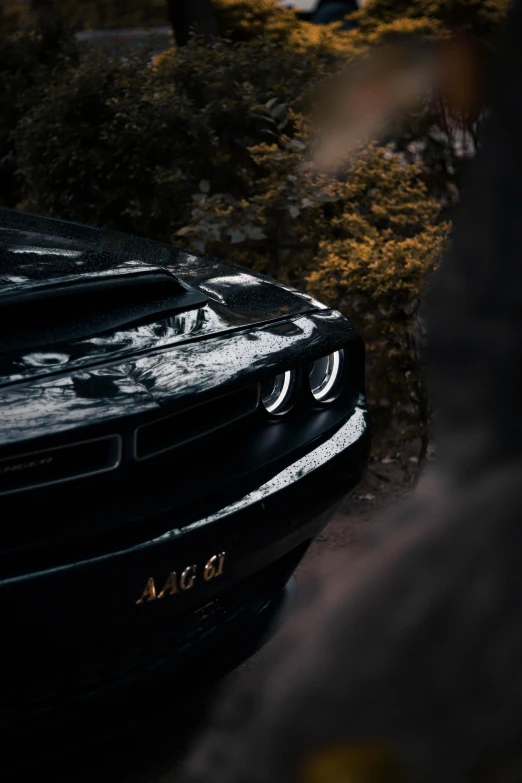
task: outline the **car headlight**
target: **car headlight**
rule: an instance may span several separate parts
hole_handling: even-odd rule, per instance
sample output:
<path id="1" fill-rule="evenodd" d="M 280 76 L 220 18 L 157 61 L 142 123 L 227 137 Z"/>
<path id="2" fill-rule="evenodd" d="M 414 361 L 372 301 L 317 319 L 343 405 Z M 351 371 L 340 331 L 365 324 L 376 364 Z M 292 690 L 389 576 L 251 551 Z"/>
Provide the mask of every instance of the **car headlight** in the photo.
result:
<path id="1" fill-rule="evenodd" d="M 337 396 L 340 390 L 340 382 L 342 375 L 344 356 L 344 352 L 341 350 L 332 353 L 312 363 L 309 368 L 309 384 L 311 392 L 315 400 L 322 403 L 331 401 Z"/>
<path id="2" fill-rule="evenodd" d="M 286 372 L 273 376 L 262 383 L 261 396 L 262 403 L 266 411 L 272 415 L 281 415 L 287 412 L 293 406 L 297 381 L 297 377 L 295 371 L 286 371 Z"/>

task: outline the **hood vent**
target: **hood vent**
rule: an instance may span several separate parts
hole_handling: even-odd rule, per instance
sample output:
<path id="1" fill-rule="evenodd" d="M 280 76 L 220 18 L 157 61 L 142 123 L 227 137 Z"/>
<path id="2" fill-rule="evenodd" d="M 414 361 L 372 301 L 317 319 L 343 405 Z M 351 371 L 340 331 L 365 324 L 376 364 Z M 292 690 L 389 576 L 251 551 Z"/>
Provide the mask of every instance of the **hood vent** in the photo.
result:
<path id="1" fill-rule="evenodd" d="M 32 287 L 7 296 L 0 296 L 0 350 L 4 352 L 14 350 L 27 350 L 71 340 L 83 339 L 121 328 L 150 322 L 185 310 L 199 308 L 209 301 L 207 297 L 182 285 L 178 280 L 167 272 L 154 270 L 150 272 L 129 273 L 124 275 L 99 275 L 78 281 L 57 283 Z"/>

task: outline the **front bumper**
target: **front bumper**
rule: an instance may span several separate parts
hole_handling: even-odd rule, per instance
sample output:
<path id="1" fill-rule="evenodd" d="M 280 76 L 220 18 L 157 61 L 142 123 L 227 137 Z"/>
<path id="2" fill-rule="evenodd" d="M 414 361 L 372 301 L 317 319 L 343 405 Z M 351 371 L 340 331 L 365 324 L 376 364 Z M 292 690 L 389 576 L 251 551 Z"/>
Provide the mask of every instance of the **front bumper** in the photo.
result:
<path id="1" fill-rule="evenodd" d="M 48 722 L 65 709 L 125 690 L 129 685 L 168 673 L 177 675 L 177 693 L 193 690 L 196 683 L 217 678 L 249 655 L 269 628 L 277 607 L 277 599 L 312 539 L 324 526 L 334 505 L 357 483 L 368 459 L 370 437 L 365 407 L 355 407 L 350 416 L 327 438 L 242 499 L 186 527 L 116 553 L 2 581 L 0 587 L 6 658 L 0 710 L 0 728 L 27 725 L 29 715 L 40 715 Z M 203 579 L 204 566 L 214 556 L 225 552 L 222 573 L 208 580 Z M 180 576 L 188 567 L 196 578 L 188 589 L 180 589 Z M 159 595 L 174 571 L 178 590 Z M 153 579 L 154 591 L 144 590 Z"/>

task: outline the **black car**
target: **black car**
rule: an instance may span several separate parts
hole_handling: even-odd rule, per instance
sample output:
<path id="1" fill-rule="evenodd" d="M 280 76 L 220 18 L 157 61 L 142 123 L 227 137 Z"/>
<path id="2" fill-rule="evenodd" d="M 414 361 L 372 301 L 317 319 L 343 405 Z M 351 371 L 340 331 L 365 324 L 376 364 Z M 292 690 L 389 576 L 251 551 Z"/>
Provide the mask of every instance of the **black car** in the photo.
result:
<path id="1" fill-rule="evenodd" d="M 368 458 L 370 435 L 364 391 L 363 342 L 345 316 L 286 286 L 219 260 L 133 236 L 0 209 L 0 493 L 2 528 L 0 574 L 3 662 L 0 695 L 0 730 L 24 725 L 40 714 L 48 725 L 70 708 L 123 692 L 130 683 L 148 683 L 168 672 L 176 675 L 180 692 L 220 675 L 252 651 L 276 617 L 289 580 L 314 536 L 323 528 L 333 505 L 357 483 Z"/>

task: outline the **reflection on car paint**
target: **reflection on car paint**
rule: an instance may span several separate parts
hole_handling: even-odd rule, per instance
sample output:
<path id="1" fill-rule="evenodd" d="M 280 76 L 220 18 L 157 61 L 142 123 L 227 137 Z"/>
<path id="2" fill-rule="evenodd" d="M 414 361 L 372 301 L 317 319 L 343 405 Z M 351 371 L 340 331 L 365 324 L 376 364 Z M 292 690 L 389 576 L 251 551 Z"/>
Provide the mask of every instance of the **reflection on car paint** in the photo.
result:
<path id="1" fill-rule="evenodd" d="M 158 405 L 150 396 L 145 388 L 134 381 L 124 369 L 112 368 L 61 378 L 56 378 L 49 382 L 16 387 L 0 397 L 2 409 L 2 420 L 0 424 L 0 442 L 4 445 L 56 433 L 61 431 L 93 424 L 123 416 L 131 407 L 134 414 L 158 409 Z M 108 395 L 106 386 L 102 396 L 86 394 L 87 382 L 103 384 L 108 379 L 113 394 Z M 60 423 L 57 427 L 58 416 Z"/>
<path id="2" fill-rule="evenodd" d="M 29 367 L 39 367 L 52 365 L 53 366 L 66 364 L 70 358 L 69 354 L 53 352 L 44 352 L 40 351 L 38 352 L 34 352 L 23 357 L 23 362 Z"/>
<path id="3" fill-rule="evenodd" d="M 187 340 L 238 329 L 247 324 L 263 323 L 315 310 L 324 310 L 325 306 L 309 296 L 265 276 L 251 275 L 241 268 L 207 256 L 196 256 L 186 250 L 144 239 L 74 224 L 65 224 L 51 219 L 3 210 L 6 225 L 0 226 L 0 243 L 4 248 L 0 261 L 1 294 L 7 296 L 22 289 L 27 290 L 67 277 L 68 283 L 100 277 L 164 269 L 179 279 L 182 284 L 198 288 L 213 300 L 198 311 L 183 314 L 184 318 L 160 318 L 155 323 L 121 330 L 115 333 L 48 347 L 69 357 L 69 371 L 74 371 L 104 358 L 121 359 L 138 351 L 178 344 Z M 42 377 L 53 372 L 52 366 L 27 360 L 27 355 L 14 353 L 0 358 L 0 385 L 17 383 L 24 378 Z M 42 259 L 36 261 L 35 254 Z"/>
<path id="4" fill-rule="evenodd" d="M 6 246 L 5 251 L 16 254 L 33 255 L 53 256 L 73 258 L 78 258 L 83 255 L 83 251 L 58 248 L 45 248 L 33 246 L 29 247 Z"/>
<path id="5" fill-rule="evenodd" d="M 82 425 L 99 423 L 127 415 L 131 409 L 134 415 L 160 409 L 172 404 L 183 405 L 183 400 L 196 392 L 200 395 L 219 387 L 223 391 L 244 379 L 255 379 L 267 370 L 277 372 L 296 361 L 306 361 L 320 354 L 322 346 L 330 346 L 332 339 L 346 340 L 347 328 L 345 319 L 336 311 L 323 311 L 284 322 L 270 324 L 255 330 L 230 332 L 207 340 L 187 343 L 130 361 L 48 380 L 9 387 L 1 391 L 2 421 L 0 425 L 0 443 L 5 444 L 38 436 L 56 434 Z M 53 364 L 52 369 L 60 370 L 68 366 Z M 111 379 L 110 394 L 103 391 L 108 388 L 106 379 Z M 98 394 L 85 392 L 97 388 Z"/>
<path id="6" fill-rule="evenodd" d="M 137 352 L 172 346 L 197 338 L 240 329 L 242 324 L 237 318 L 233 319 L 228 312 L 216 305 L 212 307 L 207 305 L 197 310 L 190 311 L 166 318 L 157 319 L 154 323 L 142 325 L 69 343 L 65 346 L 55 346 L 63 356 L 68 355 L 69 372 L 104 358 L 118 359 Z M 0 359 L 0 386 L 12 383 L 22 375 L 28 378 L 41 377 L 48 372 L 48 366 L 33 359 L 34 353 L 6 356 Z M 272 310 L 265 311 L 267 322 L 272 318 L 281 318 L 284 313 L 282 306 L 274 306 Z M 245 318 L 245 323 L 251 318 Z"/>

